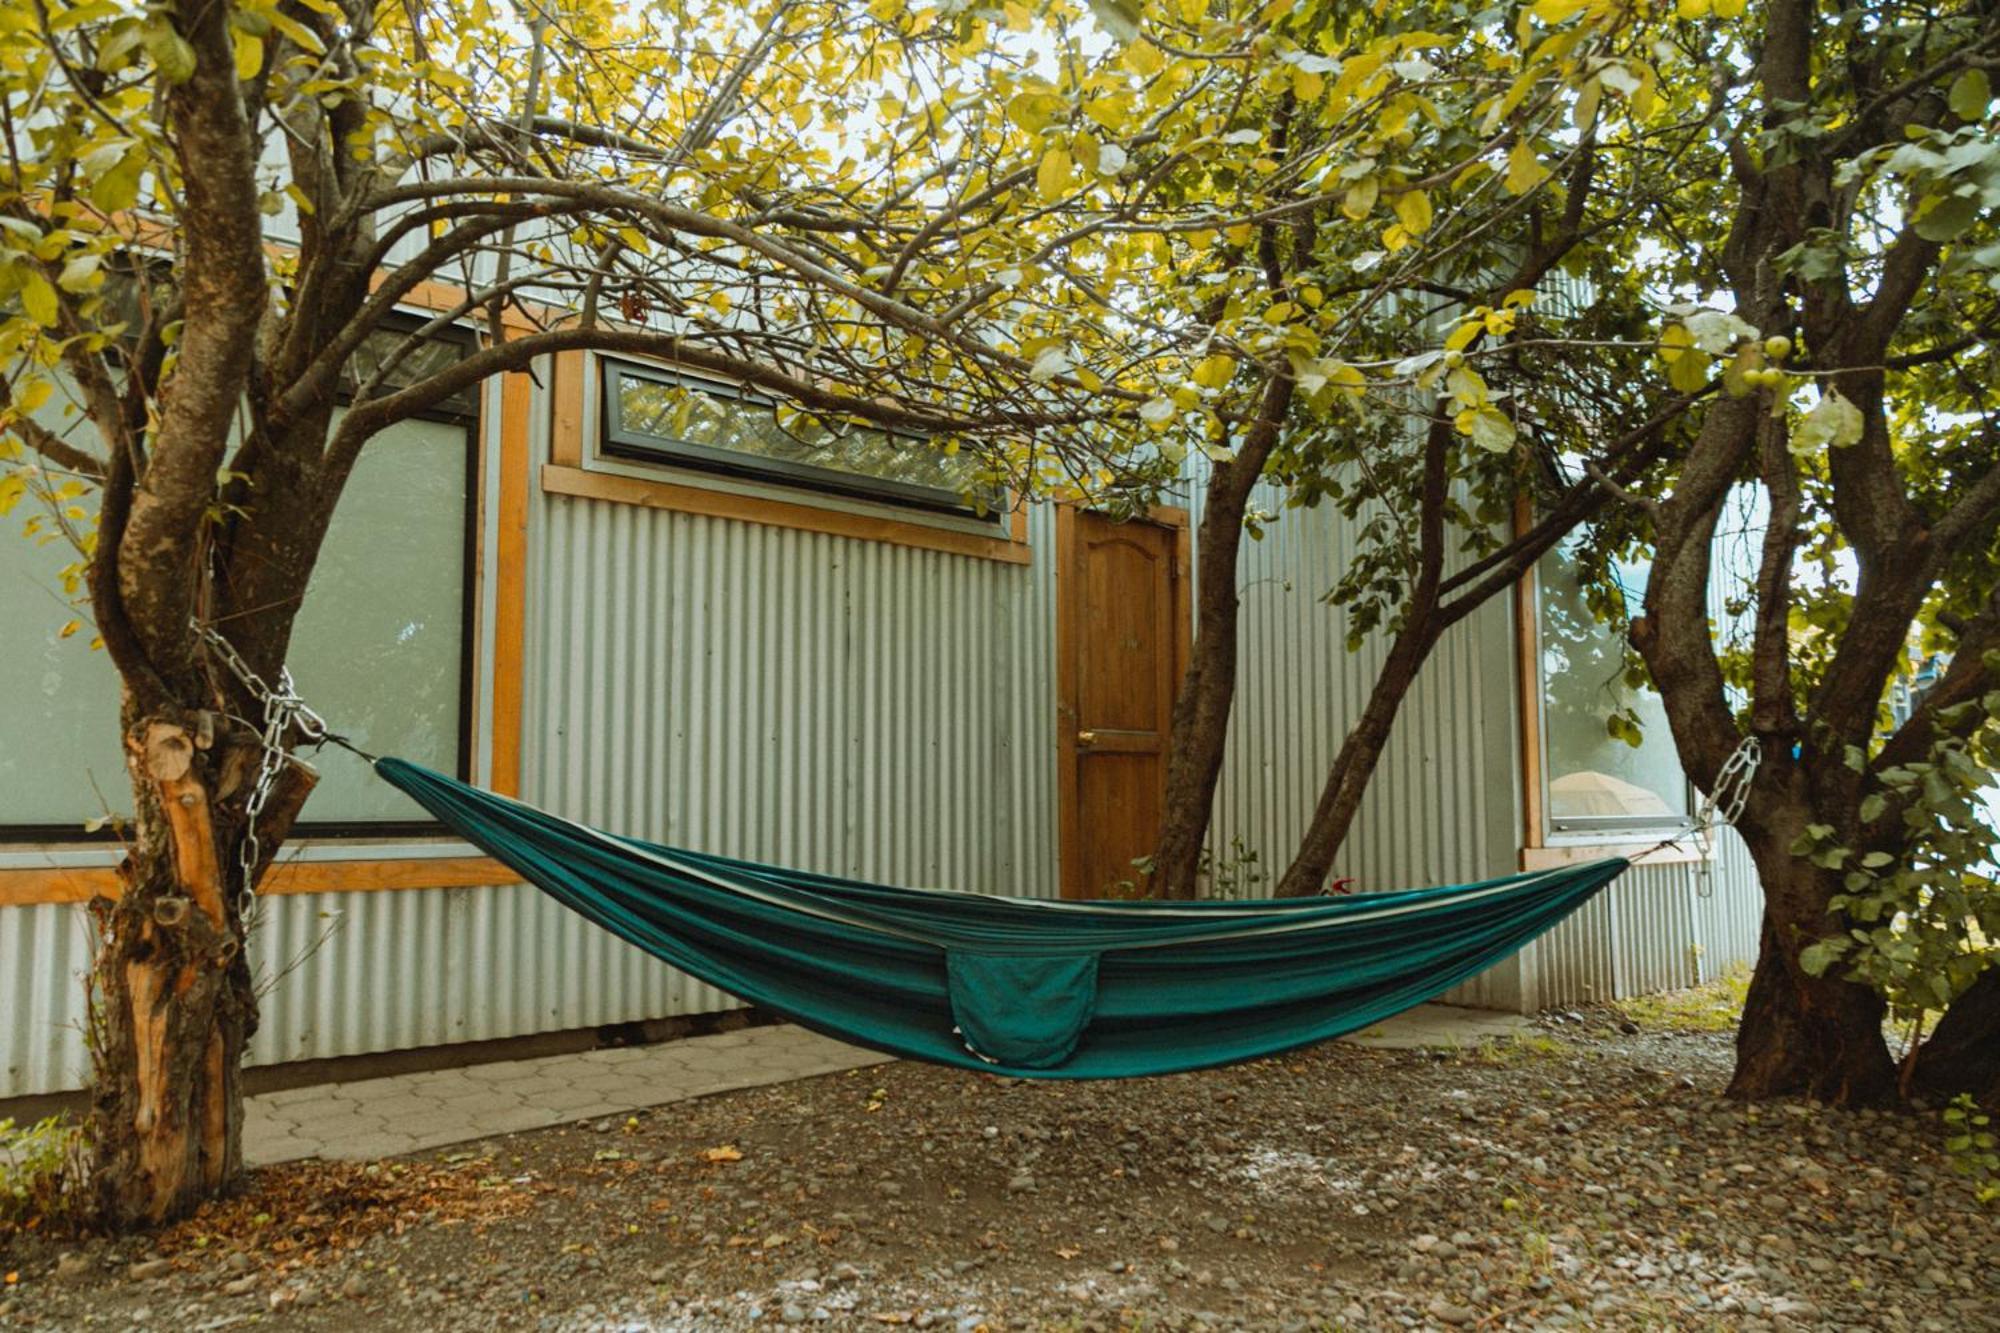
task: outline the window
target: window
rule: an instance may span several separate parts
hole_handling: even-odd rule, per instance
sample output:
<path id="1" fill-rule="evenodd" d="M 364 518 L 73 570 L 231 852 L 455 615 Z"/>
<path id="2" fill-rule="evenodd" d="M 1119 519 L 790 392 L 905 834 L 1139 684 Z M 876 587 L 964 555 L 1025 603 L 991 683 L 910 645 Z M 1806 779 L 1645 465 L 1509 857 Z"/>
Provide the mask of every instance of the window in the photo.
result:
<path id="1" fill-rule="evenodd" d="M 1001 498 L 997 488 L 980 481 L 973 459 L 931 447 L 921 440 L 863 427 L 829 428 L 739 387 L 691 378 L 653 366 L 604 360 L 602 451 L 617 458 L 655 462 L 948 513 L 996 515 Z"/>
<path id="2" fill-rule="evenodd" d="M 1627 680 L 1625 645 L 1619 632 L 1596 618 L 1576 577 L 1572 540 L 1544 558 L 1539 567 L 1539 657 L 1544 700 L 1542 710 L 1548 823 L 1554 833 L 1667 828 L 1686 824 L 1689 813 L 1688 790 L 1658 693 Z M 1617 570 L 1629 606 L 1643 595 L 1646 567 L 1621 564 Z M 1636 719 L 1639 745 L 1625 738 Z"/>
<path id="3" fill-rule="evenodd" d="M 334 726 L 368 749 L 392 752 L 445 771 L 464 773 L 468 751 L 471 425 L 461 417 L 404 422 L 381 433 L 363 451 L 339 504 L 295 629 L 290 659 L 299 690 Z M 65 543 L 36 544 L 20 534 L 32 501 L 23 501 L 0 531 L 0 678 L 14 687 L 13 703 L 0 713 L 0 836 L 35 841 L 82 836 L 86 820 L 130 809 L 129 787 L 117 733 L 118 681 L 104 651 L 91 649 L 88 625 L 66 636 L 62 629 L 82 614 L 66 598 L 60 576 L 74 554 Z M 329 747 L 314 760 L 323 777 L 306 808 L 300 832 L 390 833 L 434 830 L 426 814 L 345 752 Z"/>

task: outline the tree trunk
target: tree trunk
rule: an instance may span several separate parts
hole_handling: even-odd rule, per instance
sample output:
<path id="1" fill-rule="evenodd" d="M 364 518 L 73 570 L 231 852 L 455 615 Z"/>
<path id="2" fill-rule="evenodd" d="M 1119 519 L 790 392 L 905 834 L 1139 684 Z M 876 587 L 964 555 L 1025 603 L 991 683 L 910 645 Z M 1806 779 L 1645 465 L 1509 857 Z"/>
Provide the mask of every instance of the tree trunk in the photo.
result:
<path id="1" fill-rule="evenodd" d="M 1883 1034 L 1886 1003 L 1873 989 L 1833 973 L 1813 977 L 1800 964 L 1801 951 L 1815 939 L 1840 931 L 1842 924 L 1824 913 L 1832 891 L 1816 868 L 1776 846 L 1755 858 L 1766 899 L 1759 958 L 1752 977 L 1737 1038 L 1737 1063 L 1728 1091 L 1732 1097 L 1748 1100 L 1795 1096 L 1846 1106 L 1889 1105 L 1898 1099 L 1896 1070 Z"/>
<path id="2" fill-rule="evenodd" d="M 1276 443 L 1291 402 L 1294 382 L 1288 375 L 1270 380 L 1260 406 L 1260 414 L 1233 460 L 1217 464 L 1206 489 L 1204 514 L 1196 536 L 1198 560 L 1195 594 L 1196 630 L 1191 659 L 1173 710 L 1161 828 L 1153 859 L 1151 894 L 1165 898 L 1193 899 L 1224 753 L 1237 676 L 1238 569 L 1244 519 L 1249 498 Z"/>
<path id="3" fill-rule="evenodd" d="M 2000 967 L 1990 967 L 1950 1006 L 1934 1032 L 1918 1053 L 1915 1081 L 1919 1089 L 1943 1100 L 1967 1091 L 1987 1106 L 2000 1108 Z"/>
<path id="4" fill-rule="evenodd" d="M 243 919 L 230 891 L 235 866 L 221 855 L 227 840 L 218 826 L 214 756 L 193 720 L 155 715 L 138 720 L 128 731 L 127 749 L 136 800 L 136 840 L 121 870 L 122 896 L 98 911 L 101 936 L 94 974 L 94 1081 L 92 1136 L 96 1152 L 96 1187 L 104 1222 L 119 1228 L 159 1223 L 183 1215 L 241 1171 L 239 1064 L 256 1021 L 255 1001 L 243 947 Z"/>
<path id="5" fill-rule="evenodd" d="M 1298 852 L 1276 887 L 1276 897 L 1309 897 L 1324 890 L 1334 859 L 1347 835 L 1391 733 L 1401 705 L 1434 644 L 1435 636 L 1414 625 L 1399 635 L 1377 677 L 1362 714 L 1342 743 Z"/>
<path id="6" fill-rule="evenodd" d="M 118 1229 L 155 1225 L 184 1215 L 231 1183 L 242 1169 L 240 1062 L 257 1024 L 256 999 L 245 947 L 245 902 L 239 891 L 243 801 L 260 759 L 256 746 L 217 743 L 211 714 L 158 711 L 135 720 L 127 732 L 127 756 L 136 801 L 136 835 L 120 871 L 120 898 L 95 906 L 100 938 L 92 976 L 94 1181 L 102 1223 Z M 310 768 L 287 765 L 259 822 L 258 875 L 266 868 L 314 783 Z"/>

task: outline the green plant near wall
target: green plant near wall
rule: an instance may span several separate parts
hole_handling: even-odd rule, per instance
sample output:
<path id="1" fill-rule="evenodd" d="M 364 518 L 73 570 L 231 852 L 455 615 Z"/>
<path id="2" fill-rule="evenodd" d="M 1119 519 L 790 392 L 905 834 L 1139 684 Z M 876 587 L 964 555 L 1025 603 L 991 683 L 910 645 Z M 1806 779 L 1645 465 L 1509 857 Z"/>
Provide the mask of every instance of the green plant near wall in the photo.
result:
<path id="1" fill-rule="evenodd" d="M 89 1208 L 87 1140 L 83 1128 L 55 1115 L 23 1128 L 10 1119 L 0 1118 L 0 1226 L 50 1225 L 81 1221 L 87 1216 Z"/>
<path id="2" fill-rule="evenodd" d="M 1946 1136 L 1944 1146 L 1953 1171 L 1972 1180 L 1979 1203 L 1989 1206 L 2000 1204 L 2000 1151 L 1996 1151 L 1996 1136 L 1991 1129 L 1991 1117 L 1982 1111 L 1969 1093 L 1960 1093 L 1943 1112 L 1942 1118 Z"/>
<path id="3" fill-rule="evenodd" d="M 1968 736 L 1941 738 L 1926 759 L 1880 770 L 1879 790 L 1862 799 L 1859 814 L 1869 824 L 1894 820 L 1897 837 L 1870 840 L 1822 823 L 1809 824 L 1793 851 L 1821 868 L 1840 873 L 1843 890 L 1828 905 L 1848 920 L 1848 934 L 1824 939 L 1805 949 L 1800 960 L 1808 970 L 1821 974 L 1840 963 L 1851 978 L 1871 985 L 1889 1001 L 1892 1020 L 1915 1026 L 1929 1013 L 1945 1011 L 2000 955 L 2000 882 L 1993 860 L 2000 836 L 1988 799 L 1995 784 L 1996 749 L 2000 749 L 2000 691 L 1939 714 L 1947 726 L 1956 720 L 1945 715 L 1979 710 L 1985 722 Z M 1857 749 L 1847 757 L 1857 771 L 1867 759 Z"/>

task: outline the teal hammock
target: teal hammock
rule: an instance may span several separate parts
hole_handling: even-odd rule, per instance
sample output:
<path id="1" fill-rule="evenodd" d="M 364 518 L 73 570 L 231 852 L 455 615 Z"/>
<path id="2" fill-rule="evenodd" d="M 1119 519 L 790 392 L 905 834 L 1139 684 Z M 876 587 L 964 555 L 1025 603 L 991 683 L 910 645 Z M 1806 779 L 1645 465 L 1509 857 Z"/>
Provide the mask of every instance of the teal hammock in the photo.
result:
<path id="1" fill-rule="evenodd" d="M 1628 867 L 1621 858 L 1458 886 L 1347 896 L 1238 902 L 1054 901 L 882 886 L 690 852 L 608 834 L 391 757 L 375 769 L 452 829 L 585 919 L 705 982 L 827 1035 L 899 1056 L 1026 1078 L 1103 1078 L 1166 1074 L 1262 1057 L 1355 1031 L 1428 1000 L 1501 960 L 1562 920 Z"/>

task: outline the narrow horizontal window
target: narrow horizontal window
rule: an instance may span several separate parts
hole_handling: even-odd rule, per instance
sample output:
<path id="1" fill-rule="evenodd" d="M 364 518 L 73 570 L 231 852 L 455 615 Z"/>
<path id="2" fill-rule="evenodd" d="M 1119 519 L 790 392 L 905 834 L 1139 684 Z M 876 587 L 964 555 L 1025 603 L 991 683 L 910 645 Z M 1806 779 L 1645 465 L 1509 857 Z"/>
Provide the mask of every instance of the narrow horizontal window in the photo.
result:
<path id="1" fill-rule="evenodd" d="M 736 387 L 638 364 L 603 360 L 604 397 L 600 452 L 629 460 L 657 462 L 833 494 L 880 501 L 950 514 L 986 516 L 997 522 L 1002 497 L 999 488 L 981 480 L 974 459 L 934 447 L 922 439 L 859 426 L 831 426 Z"/>

